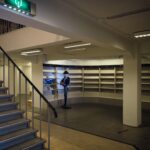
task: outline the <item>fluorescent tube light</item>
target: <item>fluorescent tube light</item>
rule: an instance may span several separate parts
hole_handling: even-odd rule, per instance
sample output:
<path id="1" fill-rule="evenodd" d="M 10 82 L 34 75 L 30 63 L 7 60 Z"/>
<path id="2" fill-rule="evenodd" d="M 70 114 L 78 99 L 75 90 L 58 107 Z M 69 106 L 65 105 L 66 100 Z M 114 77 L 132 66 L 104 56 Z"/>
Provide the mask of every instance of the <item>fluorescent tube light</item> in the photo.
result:
<path id="1" fill-rule="evenodd" d="M 84 43 L 82 44 L 70 45 L 63 47 L 67 49 L 72 48 L 78 47 L 89 46 L 92 44 L 90 43 Z"/>
<path id="2" fill-rule="evenodd" d="M 144 32 L 139 32 L 134 34 L 134 37 L 137 38 L 141 38 L 150 37 L 150 31 L 142 31 Z"/>
<path id="3" fill-rule="evenodd" d="M 83 51 L 87 49 L 85 48 L 78 48 L 74 49 L 67 50 L 64 52 L 70 52 Z"/>
<path id="4" fill-rule="evenodd" d="M 36 49 L 38 50 L 26 51 L 21 52 L 21 55 L 28 56 L 26 55 L 39 53 L 42 51 L 40 49 Z"/>

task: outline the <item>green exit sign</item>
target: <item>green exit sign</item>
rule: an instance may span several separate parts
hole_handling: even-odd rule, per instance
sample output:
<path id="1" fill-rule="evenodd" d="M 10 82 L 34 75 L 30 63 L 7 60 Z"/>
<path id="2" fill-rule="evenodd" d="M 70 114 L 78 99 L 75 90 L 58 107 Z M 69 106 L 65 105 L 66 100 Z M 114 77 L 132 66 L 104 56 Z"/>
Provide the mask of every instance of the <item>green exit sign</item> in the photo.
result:
<path id="1" fill-rule="evenodd" d="M 31 5 L 29 1 L 25 0 L 5 0 L 5 4 L 7 4 L 18 8 L 19 9 L 30 12 L 31 10 L 30 5 Z"/>
<path id="2" fill-rule="evenodd" d="M 35 4 L 34 4 L 27 0 L 0 0 L 0 5 L 4 5 L 3 6 L 14 11 L 18 11 L 16 12 L 21 13 L 27 15 L 35 16 L 36 14 L 36 8 Z"/>

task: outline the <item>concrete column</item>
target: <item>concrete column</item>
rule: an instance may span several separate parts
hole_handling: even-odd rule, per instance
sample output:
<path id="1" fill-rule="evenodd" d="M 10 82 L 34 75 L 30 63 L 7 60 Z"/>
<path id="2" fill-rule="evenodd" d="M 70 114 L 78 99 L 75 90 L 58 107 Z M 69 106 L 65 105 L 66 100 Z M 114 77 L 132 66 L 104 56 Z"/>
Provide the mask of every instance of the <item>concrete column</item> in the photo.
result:
<path id="1" fill-rule="evenodd" d="M 43 93 L 43 59 L 39 57 L 38 57 L 33 60 L 35 61 L 32 61 L 32 81 L 39 90 L 40 91 Z"/>
<path id="2" fill-rule="evenodd" d="M 38 57 L 33 58 L 32 65 L 32 81 L 34 85 L 38 88 L 41 93 L 43 93 L 43 61 L 42 57 L 38 56 L 40 57 L 36 56 Z M 35 102 L 34 103 L 35 107 L 39 107 L 40 103 L 39 99 L 39 95 L 35 92 L 34 97 Z"/>
<path id="3" fill-rule="evenodd" d="M 123 124 L 135 127 L 139 126 L 141 123 L 141 86 L 141 61 L 140 56 L 138 51 L 137 49 L 134 53 L 134 56 L 128 53 L 127 52 L 124 56 L 124 73 L 123 90 Z"/>

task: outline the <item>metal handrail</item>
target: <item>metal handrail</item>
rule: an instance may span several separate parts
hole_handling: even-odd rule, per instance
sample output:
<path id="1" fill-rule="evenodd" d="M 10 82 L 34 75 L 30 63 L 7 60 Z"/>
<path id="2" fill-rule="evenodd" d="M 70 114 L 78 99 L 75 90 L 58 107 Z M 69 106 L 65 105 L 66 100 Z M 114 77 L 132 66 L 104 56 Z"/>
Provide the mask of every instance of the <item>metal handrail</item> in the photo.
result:
<path id="1" fill-rule="evenodd" d="M 14 67 L 18 69 L 18 70 L 23 76 L 30 84 L 36 91 L 40 96 L 42 99 L 43 97 L 43 99 L 47 104 L 50 109 L 51 107 L 51 109 L 53 112 L 55 117 L 57 117 L 58 116 L 56 110 L 52 105 L 46 98 L 38 89 L 31 81 L 23 72 L 18 66 L 11 58 L 4 50 L 1 46 L 0 49 L 3 53 L 3 55 L 4 53 L 7 58 L 8 58 L 9 62 L 10 60 L 11 62 L 14 66 Z"/>

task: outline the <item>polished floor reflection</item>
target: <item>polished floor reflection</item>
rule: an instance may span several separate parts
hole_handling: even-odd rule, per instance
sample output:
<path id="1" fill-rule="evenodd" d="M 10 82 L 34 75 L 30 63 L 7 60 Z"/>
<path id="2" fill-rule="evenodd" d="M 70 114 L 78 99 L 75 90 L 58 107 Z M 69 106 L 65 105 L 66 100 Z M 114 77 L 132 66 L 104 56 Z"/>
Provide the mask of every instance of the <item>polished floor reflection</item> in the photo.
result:
<path id="1" fill-rule="evenodd" d="M 136 150 L 132 146 L 114 141 L 96 136 L 89 134 L 81 132 L 67 128 L 60 126 L 52 124 L 51 127 L 51 150 Z"/>

